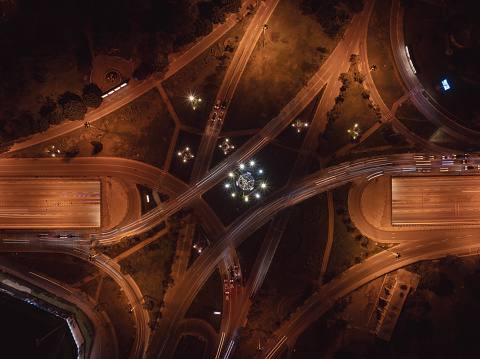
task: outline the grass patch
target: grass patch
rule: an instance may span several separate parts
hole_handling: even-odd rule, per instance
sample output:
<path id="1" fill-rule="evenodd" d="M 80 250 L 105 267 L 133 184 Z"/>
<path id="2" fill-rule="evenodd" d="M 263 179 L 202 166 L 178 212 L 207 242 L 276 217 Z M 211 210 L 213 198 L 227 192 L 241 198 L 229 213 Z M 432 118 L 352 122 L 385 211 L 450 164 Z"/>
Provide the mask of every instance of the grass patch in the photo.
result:
<path id="1" fill-rule="evenodd" d="M 388 108 L 392 107 L 394 102 L 403 96 L 406 90 L 397 69 L 391 48 L 390 33 L 390 22 L 391 0 L 376 1 L 371 15 L 368 29 L 367 48 L 369 65 L 377 65 L 377 70 L 372 72 L 372 77 L 376 87 L 384 102 Z"/>
<path id="2" fill-rule="evenodd" d="M 286 0 L 279 3 L 267 24 L 269 29 L 260 38 L 245 69 L 229 108 L 227 119 L 224 125 L 224 130 L 237 130 L 253 128 L 262 128 L 294 97 L 322 65 L 337 43 L 329 38 L 312 16 L 302 15 L 298 0 Z M 325 47 L 327 52 L 323 53 L 316 47 Z M 265 47 L 262 45 L 265 39 Z"/>
<path id="3" fill-rule="evenodd" d="M 98 300 L 99 304 L 101 304 L 114 326 L 119 348 L 119 358 L 128 358 L 132 347 L 135 335 L 135 325 L 134 316 L 129 313 L 130 305 L 125 294 L 118 285 L 111 277 L 107 276 L 103 281 Z"/>
<path id="4" fill-rule="evenodd" d="M 214 44 L 186 66 L 163 82 L 162 84 L 176 112 L 178 117 L 183 124 L 201 129 L 205 127 L 224 77 L 234 55 L 234 52 L 250 23 L 252 16 L 250 15 L 238 23 Z M 188 97 L 191 95 L 202 100 L 194 111 Z"/>
<path id="5" fill-rule="evenodd" d="M 161 223 L 153 228 L 138 235 L 123 237 L 119 242 L 112 245 L 106 246 L 101 245 L 95 247 L 96 253 L 103 253 L 109 257 L 114 258 L 119 255 L 140 243 L 140 242 L 152 237 L 159 232 L 166 228 L 166 224 L 163 220 Z"/>
<path id="6" fill-rule="evenodd" d="M 180 131 L 177 139 L 176 148 L 173 155 L 174 157 L 172 160 L 169 170 L 170 173 L 186 183 L 190 182 L 191 173 L 194 165 L 195 157 L 197 155 L 201 140 L 201 136 L 188 132 L 181 130 Z M 194 157 L 187 162 L 183 162 L 183 159 L 177 153 L 186 150 L 187 146 Z"/>
<path id="7" fill-rule="evenodd" d="M 50 157 L 50 154 L 45 152 L 47 147 L 53 145 L 61 151 L 65 157 L 88 157 L 92 156 L 103 157 L 119 157 L 138 160 L 157 167 L 162 167 L 165 161 L 175 125 L 157 89 L 154 88 L 125 106 L 93 123 L 91 128 L 81 128 L 56 138 L 51 142 L 39 144 L 28 148 L 4 155 L 1 157 L 38 158 Z M 97 140 L 103 147 L 99 153 L 94 154 L 95 147 L 90 143 Z"/>
<path id="8" fill-rule="evenodd" d="M 364 158 L 368 158 L 383 155 L 398 154 L 410 152 L 422 152 L 422 146 L 418 144 L 414 147 L 409 144 L 403 135 L 394 132 L 391 125 L 386 122 L 367 138 L 351 150 L 347 155 L 340 157 L 333 157 L 327 164 L 327 166 L 331 166 L 346 162 Z"/>
<path id="9" fill-rule="evenodd" d="M 239 261 L 242 278 L 243 282 L 247 281 L 250 274 L 252 270 L 258 254 L 262 245 L 271 222 L 271 220 L 259 228 L 239 245 L 236 249 L 237 255 Z"/>
<path id="10" fill-rule="evenodd" d="M 370 100 L 361 97 L 365 90 L 361 84 L 353 81 L 353 71 L 352 67 L 347 76 L 350 77 L 349 84 L 344 83 L 345 90 L 340 92 L 340 94 L 337 98 L 337 103 L 327 116 L 329 118 L 324 132 L 319 137 L 319 142 L 317 152 L 323 156 L 330 155 L 337 151 L 346 145 L 354 141 L 358 141 L 360 137 L 353 138 L 353 135 L 347 131 L 354 129 L 354 125 L 357 124 L 362 133 L 367 130 L 375 124 L 378 119 L 378 116 L 374 109 Z"/>
<path id="11" fill-rule="evenodd" d="M 174 351 L 173 359 L 202 359 L 206 348 L 206 342 L 200 337 L 193 335 L 183 335 L 177 345 L 175 352 Z"/>
<path id="12" fill-rule="evenodd" d="M 365 260 L 370 256 L 380 252 L 382 250 L 370 240 L 359 232 L 351 220 L 348 211 L 348 195 L 351 184 L 347 184 L 332 190 L 335 211 L 334 222 L 334 237 L 331 251 L 324 279 L 325 284 L 342 273 L 352 266 Z"/>
<path id="13" fill-rule="evenodd" d="M 241 335 L 238 352 L 248 354 L 242 357 L 254 357 L 254 349 L 258 344 L 258 339 L 263 344 L 280 325 L 284 321 L 316 290 L 328 233 L 328 213 L 326 195 L 320 194 L 304 201 L 293 207 L 283 235 L 262 286 L 253 301 L 249 311 L 247 324 Z"/>
<path id="14" fill-rule="evenodd" d="M 171 269 L 174 261 L 178 232 L 180 224 L 179 217 L 169 217 L 170 227 L 170 231 L 141 249 L 119 262 L 123 274 L 130 274 L 137 284 L 145 298 L 145 302 L 144 307 L 150 312 L 152 321 L 151 324 L 155 323 L 157 317 L 161 316 L 160 308 L 162 307 L 164 295 L 169 287 L 175 285 L 171 276 Z"/>
<path id="15" fill-rule="evenodd" d="M 276 141 L 280 144 L 299 150 L 301 147 L 305 138 L 308 128 L 308 127 L 312 121 L 316 109 L 325 89 L 325 85 L 320 92 L 292 123 L 292 125 L 288 126 L 276 137 Z M 297 127 L 303 123 L 304 127 Z"/>
<path id="16" fill-rule="evenodd" d="M 215 270 L 199 291 L 186 313 L 184 318 L 197 318 L 202 319 L 210 323 L 217 332 L 219 331 L 222 319 L 222 315 L 214 315 L 213 312 L 216 311 L 222 312 L 223 308 L 223 285 L 219 270 L 216 268 Z"/>
<path id="17" fill-rule="evenodd" d="M 409 99 L 399 106 L 395 115 L 410 131 L 427 140 L 432 136 L 437 129 L 437 126 L 428 121 L 413 104 Z"/>
<path id="18" fill-rule="evenodd" d="M 283 187 L 287 182 L 291 170 L 296 160 L 297 154 L 284 148 L 269 144 L 257 154 L 254 159 L 258 168 L 263 168 L 264 177 L 267 186 L 264 197 Z M 257 201 L 256 199 L 245 202 L 240 195 L 233 198 L 228 190 L 225 187 L 226 180 L 220 182 L 209 190 L 202 196 L 217 214 L 224 225 L 227 226 L 235 220 L 239 216 L 252 207 Z"/>

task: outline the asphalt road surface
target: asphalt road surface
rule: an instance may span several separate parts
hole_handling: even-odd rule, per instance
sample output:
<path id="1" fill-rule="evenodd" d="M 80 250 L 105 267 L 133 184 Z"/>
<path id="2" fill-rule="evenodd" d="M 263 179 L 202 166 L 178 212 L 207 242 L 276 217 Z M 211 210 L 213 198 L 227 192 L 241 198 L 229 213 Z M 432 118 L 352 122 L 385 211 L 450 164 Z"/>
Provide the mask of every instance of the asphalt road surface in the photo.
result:
<path id="1" fill-rule="evenodd" d="M 392 177 L 392 224 L 404 225 L 415 224 L 419 225 L 438 224 L 448 225 L 453 224 L 474 224 L 480 222 L 480 178 L 467 176 L 451 176 L 447 177 Z"/>
<path id="2" fill-rule="evenodd" d="M 73 181 L 53 179 L 37 179 L 33 180 L 13 180 L 0 182 L 0 229 L 17 229 L 35 228 L 39 229 L 80 228 L 100 228 L 100 181 Z"/>

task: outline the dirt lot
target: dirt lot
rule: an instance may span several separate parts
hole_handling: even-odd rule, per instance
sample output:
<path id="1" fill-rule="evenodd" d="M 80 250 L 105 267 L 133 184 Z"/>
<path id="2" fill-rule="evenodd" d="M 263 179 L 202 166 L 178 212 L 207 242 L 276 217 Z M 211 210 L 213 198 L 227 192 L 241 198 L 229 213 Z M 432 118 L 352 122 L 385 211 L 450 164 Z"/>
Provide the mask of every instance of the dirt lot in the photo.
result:
<path id="1" fill-rule="evenodd" d="M 335 47 L 336 43 L 325 35 L 320 25 L 315 21 L 313 17 L 302 15 L 297 0 L 286 0 L 279 3 L 267 24 L 268 28 L 265 33 L 265 46 L 263 46 L 263 34 L 260 38 L 241 79 L 231 103 L 224 126 L 225 131 L 264 127 L 290 101 L 315 73 Z M 327 51 L 324 55 L 316 47 L 325 47 Z"/>

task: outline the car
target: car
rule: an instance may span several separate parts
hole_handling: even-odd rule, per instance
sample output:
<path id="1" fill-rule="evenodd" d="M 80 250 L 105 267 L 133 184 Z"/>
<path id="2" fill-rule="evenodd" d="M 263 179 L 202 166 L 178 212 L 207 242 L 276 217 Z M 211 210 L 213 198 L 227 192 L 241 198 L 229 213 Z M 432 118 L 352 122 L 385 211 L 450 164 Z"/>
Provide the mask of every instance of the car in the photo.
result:
<path id="1" fill-rule="evenodd" d="M 470 170 L 475 168 L 472 166 L 465 166 L 465 170 Z"/>
<path id="2" fill-rule="evenodd" d="M 221 109 L 225 109 L 227 104 L 227 100 L 224 100 L 221 105 Z"/>
<path id="3" fill-rule="evenodd" d="M 238 275 L 239 273 L 239 269 L 238 265 L 235 265 L 234 268 L 235 275 Z"/>
<path id="4" fill-rule="evenodd" d="M 472 160 L 463 160 L 462 163 L 465 164 L 469 164 L 473 163 Z"/>
<path id="5" fill-rule="evenodd" d="M 230 281 L 230 288 L 234 288 L 234 281 L 232 278 Z"/>
<path id="6" fill-rule="evenodd" d="M 223 119 L 223 115 L 219 115 L 218 117 L 218 121 L 221 122 Z"/>
<path id="7" fill-rule="evenodd" d="M 217 114 L 218 113 L 214 112 L 211 117 L 211 121 L 214 122 L 215 122 L 217 115 Z"/>
<path id="8" fill-rule="evenodd" d="M 456 159 L 456 155 L 442 155 L 442 159 L 450 159 L 448 160 Z"/>
<path id="9" fill-rule="evenodd" d="M 219 109 L 220 105 L 220 101 L 217 101 L 214 106 L 215 109 Z"/>
<path id="10" fill-rule="evenodd" d="M 224 289 L 227 290 L 228 290 L 228 280 L 226 279 L 224 279 Z"/>
<path id="11" fill-rule="evenodd" d="M 235 277 L 234 270 L 231 266 L 230 268 L 229 266 L 230 274 L 232 278 Z"/>
<path id="12" fill-rule="evenodd" d="M 230 299 L 230 295 L 229 291 L 225 291 L 225 299 L 228 301 Z"/>

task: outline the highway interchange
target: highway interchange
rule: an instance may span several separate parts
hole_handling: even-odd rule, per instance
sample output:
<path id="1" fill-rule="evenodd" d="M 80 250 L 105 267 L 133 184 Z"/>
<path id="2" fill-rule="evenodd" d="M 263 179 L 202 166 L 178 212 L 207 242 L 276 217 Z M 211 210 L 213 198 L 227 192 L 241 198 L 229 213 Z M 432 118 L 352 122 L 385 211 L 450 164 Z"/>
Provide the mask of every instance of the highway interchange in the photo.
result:
<path id="1" fill-rule="evenodd" d="M 208 122 L 194 167 L 191 183 L 186 185 L 165 171 L 135 161 L 103 158 L 74 158 L 66 162 L 59 159 L 0 159 L 0 174 L 5 177 L 57 176 L 90 178 L 113 176 L 124 183 L 130 207 L 127 214 L 119 226 L 105 233 L 93 233 L 95 239 L 104 244 L 114 243 L 126 235 L 137 234 L 152 228 L 183 208 L 194 208 L 211 240 L 210 244 L 189 270 L 179 274 L 175 285 L 166 292 L 164 314 L 152 336 L 148 327 L 148 313 L 141 309 L 142 294 L 131 278 L 120 273 L 119 267 L 104 256 L 96 256 L 92 263 L 108 272 L 124 290 L 132 307 L 140 309 L 134 311 L 137 331 L 131 358 L 171 358 L 182 333 L 201 333 L 208 339 L 207 351 L 216 358 L 230 358 L 238 341 L 238 330 L 244 325 L 252 297 L 262 284 L 286 224 L 290 207 L 312 196 L 353 181 L 361 188 L 378 176 L 402 175 L 413 172 L 420 176 L 430 155 L 438 158 L 429 162 L 427 175 L 443 175 L 446 169 L 457 174 L 470 174 L 476 171 L 466 170 L 460 160 L 446 164 L 439 158 L 450 151 L 432 145 L 428 145 L 429 154 L 405 154 L 370 158 L 329 167 L 307 176 L 309 156 L 316 151 L 316 138 L 325 128 L 325 113 L 332 108 L 340 87 L 339 74 L 348 70 L 350 54 L 364 52 L 368 22 L 375 1 L 371 0 L 365 2 L 365 10 L 354 17 L 343 39 L 320 69 L 278 115 L 244 145 L 232 153 L 222 162 L 208 171 L 211 156 L 221 129 L 222 122 Z M 400 243 L 395 249 L 403 255 L 398 259 L 392 252 L 386 251 L 372 257 L 321 288 L 278 329 L 266 345 L 260 357 L 273 359 L 286 349 L 291 350 L 297 337 L 338 299 L 371 280 L 408 264 L 451 254 L 475 253 L 480 249 L 474 230 L 470 228 L 453 229 L 448 227 L 429 230 L 414 229 L 394 232 L 373 227 L 363 218 L 359 207 L 361 192 L 356 190 L 351 196 L 349 209 L 353 220 L 362 233 L 380 242 Z M 307 134 L 288 184 L 242 215 L 225 229 L 211 209 L 201 198 L 202 194 L 224 179 L 232 168 L 254 156 L 292 122 L 315 97 L 325 85 L 325 89 Z M 198 291 L 218 266 L 223 275 L 232 263 L 237 262 L 235 248 L 260 226 L 273 218 L 248 282 L 228 301 L 224 301 L 223 317 L 220 333 L 213 335 L 205 324 L 192 320 L 187 324 L 183 318 Z M 218 95 L 218 99 L 231 99 L 247 62 L 260 35 L 262 26 L 273 12 L 279 0 L 260 2 L 259 8 L 236 52 Z M 2 235 L 1 251 L 55 251 L 72 254 L 85 259 L 90 255 L 91 240 L 79 239 L 58 239 L 42 240 L 35 234 L 27 233 Z M 139 198 L 129 183 L 139 183 L 157 191 L 160 187 L 169 194 L 170 200 L 159 205 L 144 216 L 139 216 Z M 136 98 L 162 80 L 153 78 L 129 89 L 91 115 L 90 122 Z M 366 87 L 371 90 L 372 98 L 381 108 L 382 121 L 390 121 L 400 127 L 390 110 L 383 104 L 367 69 Z M 192 48 L 188 57 L 179 57 L 170 68 L 169 75 L 178 70 L 198 55 L 205 43 L 200 46 Z M 420 105 L 428 109 L 431 105 L 415 92 L 410 90 Z M 36 143 L 58 136 L 47 131 Z M 401 129 L 405 136 L 414 141 L 420 141 L 416 135 Z M 368 69 L 367 57 L 362 55 L 362 67 Z M 11 150 L 29 146 L 27 141 Z M 206 41 L 222 36 L 217 33 Z M 425 156 L 420 161 L 417 156 Z"/>

